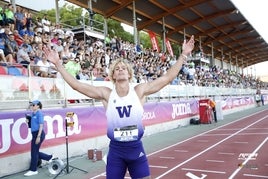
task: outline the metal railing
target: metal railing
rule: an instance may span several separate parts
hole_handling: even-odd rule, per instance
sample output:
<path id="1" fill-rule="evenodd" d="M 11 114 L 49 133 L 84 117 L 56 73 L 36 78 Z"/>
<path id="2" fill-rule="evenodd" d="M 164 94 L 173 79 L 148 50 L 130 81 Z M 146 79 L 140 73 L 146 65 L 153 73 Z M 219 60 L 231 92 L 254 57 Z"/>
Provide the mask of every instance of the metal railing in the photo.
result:
<path id="1" fill-rule="evenodd" d="M 83 40 L 86 41 L 87 37 L 93 37 L 101 39 L 104 39 L 104 23 L 93 19 L 87 20 L 90 18 L 87 16 L 81 16 L 83 17 L 68 20 L 60 23 L 63 29 L 69 29 L 73 31 L 76 36 L 80 36 L 83 37 Z M 76 25 L 71 25 L 75 22 Z M 77 25 L 78 23 L 80 25 Z M 87 22 L 88 21 L 90 22 Z"/>
<path id="2" fill-rule="evenodd" d="M 91 105 L 93 106 L 102 104 L 98 101 L 88 97 L 74 90 L 61 78 L 48 78 L 33 76 L 22 76 L 0 75 L 0 111 L 27 108 L 30 100 L 38 99 L 42 101 L 44 108 L 57 107 L 63 107 L 79 105 Z M 242 96 L 255 95 L 256 89 L 223 88 L 213 87 L 203 87 L 187 85 L 183 86 L 175 85 L 168 85 L 158 92 L 154 94 L 147 96 L 146 100 L 149 102 L 177 100 L 193 98 L 221 97 L 228 96 Z M 82 82 L 97 86 L 106 86 L 111 87 L 114 85 L 108 81 L 102 81 L 88 80 Z M 137 85 L 134 82 L 133 85 Z"/>

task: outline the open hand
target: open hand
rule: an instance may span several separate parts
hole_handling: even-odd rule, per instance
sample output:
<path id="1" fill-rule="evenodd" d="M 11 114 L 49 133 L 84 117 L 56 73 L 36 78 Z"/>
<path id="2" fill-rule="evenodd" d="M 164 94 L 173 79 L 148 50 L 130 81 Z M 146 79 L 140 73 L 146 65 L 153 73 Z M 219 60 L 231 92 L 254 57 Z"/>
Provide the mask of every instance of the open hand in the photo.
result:
<path id="1" fill-rule="evenodd" d="M 194 40 L 194 36 L 192 35 L 190 39 L 187 41 L 186 42 L 186 38 L 184 41 L 182 47 L 182 52 L 183 54 L 188 56 L 194 48 L 194 42 L 195 44 Z"/>
<path id="2" fill-rule="evenodd" d="M 47 59 L 56 66 L 60 63 L 60 59 L 59 55 L 57 51 L 47 47 L 44 47 L 43 50 Z"/>

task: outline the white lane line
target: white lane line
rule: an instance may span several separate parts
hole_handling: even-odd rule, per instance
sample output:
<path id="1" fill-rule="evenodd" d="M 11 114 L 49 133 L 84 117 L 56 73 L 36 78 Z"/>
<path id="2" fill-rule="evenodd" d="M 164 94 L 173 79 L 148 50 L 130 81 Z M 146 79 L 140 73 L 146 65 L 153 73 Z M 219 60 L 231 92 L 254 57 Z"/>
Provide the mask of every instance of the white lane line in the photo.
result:
<path id="1" fill-rule="evenodd" d="M 218 130 L 223 131 L 236 130 L 240 130 L 237 128 L 230 128 L 228 129 L 220 129 Z M 268 128 L 249 128 L 246 130 L 255 130 L 258 129 L 256 130 L 264 129 L 268 129 Z"/>
<path id="2" fill-rule="evenodd" d="M 268 176 L 260 175 L 247 174 L 243 174 L 244 176 L 248 176 L 256 178 L 260 178 L 265 179 L 263 178 L 268 178 Z"/>
<path id="3" fill-rule="evenodd" d="M 242 164 L 243 167 L 249 160 L 251 160 L 255 155 L 256 157 L 257 152 L 265 143 L 266 142 L 268 141 L 268 137 L 266 137 L 264 141 L 263 139 L 263 142 L 253 151 L 254 152 L 250 154 L 248 158 L 247 156 L 247 158 Z M 240 171 L 242 167 L 239 167 L 232 173 L 232 174 L 229 178 L 229 179 L 233 179 L 236 174 Z"/>
<path id="4" fill-rule="evenodd" d="M 238 135 L 267 135 L 268 133 L 262 133 L 264 132 L 258 133 L 248 133 L 244 132 L 246 133 L 242 133 Z"/>
<path id="5" fill-rule="evenodd" d="M 223 163 L 226 161 L 218 160 L 205 160 L 208 162 Z"/>
<path id="6" fill-rule="evenodd" d="M 149 165 L 150 168 L 162 168 L 165 169 L 169 167 L 166 166 L 159 166 L 153 165 Z"/>
<path id="7" fill-rule="evenodd" d="M 165 157 L 161 156 L 158 158 L 167 159 L 175 159 L 175 157 Z"/>
<path id="8" fill-rule="evenodd" d="M 246 130 L 255 130 L 258 129 L 256 130 L 264 129 L 268 129 L 268 128 L 250 128 Z"/>
<path id="9" fill-rule="evenodd" d="M 267 116 L 264 117 L 258 120 L 253 123 L 252 123 L 246 127 L 243 128 L 231 135 L 225 138 L 211 146 L 207 148 L 199 153 L 198 153 L 190 158 L 186 160 L 174 167 L 164 173 L 156 178 L 157 179 L 159 179 L 171 172 L 183 165 L 194 159 L 199 156 L 206 152 L 222 143 L 227 140 L 231 138 L 242 131 L 252 126 L 266 118 Z"/>
<path id="10" fill-rule="evenodd" d="M 219 129 L 217 130 L 223 131 L 227 131 L 240 130 L 239 128 L 229 128 L 227 129 Z"/>
<path id="11" fill-rule="evenodd" d="M 221 128 L 223 128 L 223 127 L 231 125 L 234 123 L 235 123 L 255 115 L 263 112 L 267 110 L 265 109 L 266 110 L 257 111 L 257 112 L 247 116 L 245 116 L 239 119 L 228 123 L 217 127 L 207 131 L 199 134 L 195 136 L 188 138 L 182 141 L 181 141 L 169 146 L 156 151 L 149 154 L 146 156 L 148 157 L 150 156 L 158 153 L 173 147 L 185 142 L 189 141 L 200 136 L 206 135 L 207 133 L 218 130 L 225 130 Z M 106 174 L 106 172 L 104 172 L 102 173 L 91 178 L 91 179 L 95 179 L 98 178 L 98 177 Z M 228 130 L 227 128 L 226 130 Z M 236 130 L 238 130 L 237 128 Z"/>
<path id="12" fill-rule="evenodd" d="M 245 119 L 246 118 L 250 118 L 252 116 L 256 115 L 265 111 L 267 110 L 265 109 L 266 110 L 262 110 L 247 116 L 245 116 L 239 119 L 223 125 L 212 129 L 205 132 L 199 134 L 195 136 L 193 136 L 182 141 L 176 143 L 169 146 L 156 151 L 149 154 L 146 156 L 150 156 L 158 153 L 173 147 L 185 142 L 186 142 L 198 137 L 203 136 L 213 131 L 220 130 L 224 130 L 220 128 L 222 128 L 226 126 L 232 125 L 232 124 L 240 121 Z"/>
<path id="13" fill-rule="evenodd" d="M 245 132 L 237 135 L 241 136 L 250 135 L 250 136 L 255 135 L 268 135 L 268 133 L 247 133 Z M 228 133 L 225 133 L 227 134 L 206 134 L 202 136 L 205 136 L 209 137 L 220 136 L 227 136 L 232 134 Z"/>
<path id="14" fill-rule="evenodd" d="M 191 171 L 195 171 L 202 172 L 211 173 L 224 174 L 227 172 L 219 171 L 205 170 L 196 169 L 186 168 L 182 168 L 182 170 Z"/>
<path id="15" fill-rule="evenodd" d="M 240 141 L 236 141 L 232 143 L 239 144 L 247 144 L 250 143 L 245 141 L 245 142 Z"/>
<path id="16" fill-rule="evenodd" d="M 218 154 L 223 155 L 234 155 L 236 153 L 232 153 L 222 152 L 218 152 Z"/>
<path id="17" fill-rule="evenodd" d="M 203 136 L 211 137 L 218 136 L 228 136 L 233 134 L 231 132 L 230 134 L 228 133 L 224 134 L 204 134 Z"/>
<path id="18" fill-rule="evenodd" d="M 188 150 L 173 150 L 176 152 L 184 152 L 182 153 L 187 152 L 188 152 Z"/>

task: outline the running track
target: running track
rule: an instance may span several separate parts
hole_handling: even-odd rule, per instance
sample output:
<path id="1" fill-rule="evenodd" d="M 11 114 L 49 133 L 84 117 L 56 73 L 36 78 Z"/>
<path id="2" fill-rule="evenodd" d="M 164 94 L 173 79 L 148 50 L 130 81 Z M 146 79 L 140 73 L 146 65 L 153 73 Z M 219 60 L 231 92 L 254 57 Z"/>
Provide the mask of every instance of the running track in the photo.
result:
<path id="1" fill-rule="evenodd" d="M 263 110 L 219 127 L 183 141 L 157 151 L 148 155 L 152 179 L 233 179 L 245 179 L 268 178 L 268 110 Z M 105 179 L 105 172 L 90 178 Z M 131 178 L 127 176 L 126 178 Z"/>

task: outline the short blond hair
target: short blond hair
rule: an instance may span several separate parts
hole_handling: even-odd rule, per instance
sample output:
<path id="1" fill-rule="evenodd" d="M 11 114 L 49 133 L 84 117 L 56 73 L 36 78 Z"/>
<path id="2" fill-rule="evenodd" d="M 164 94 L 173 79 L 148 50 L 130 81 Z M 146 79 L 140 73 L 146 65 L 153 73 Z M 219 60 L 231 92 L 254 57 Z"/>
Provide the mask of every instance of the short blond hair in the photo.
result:
<path id="1" fill-rule="evenodd" d="M 120 63 L 122 63 L 126 65 L 127 69 L 128 72 L 130 77 L 129 76 L 129 81 L 131 81 L 133 77 L 134 74 L 132 66 L 128 61 L 127 59 L 120 58 L 116 59 L 110 66 L 109 71 L 109 76 L 110 82 L 111 80 L 114 84 L 116 82 L 115 79 L 113 79 L 114 70 L 116 66 Z"/>

